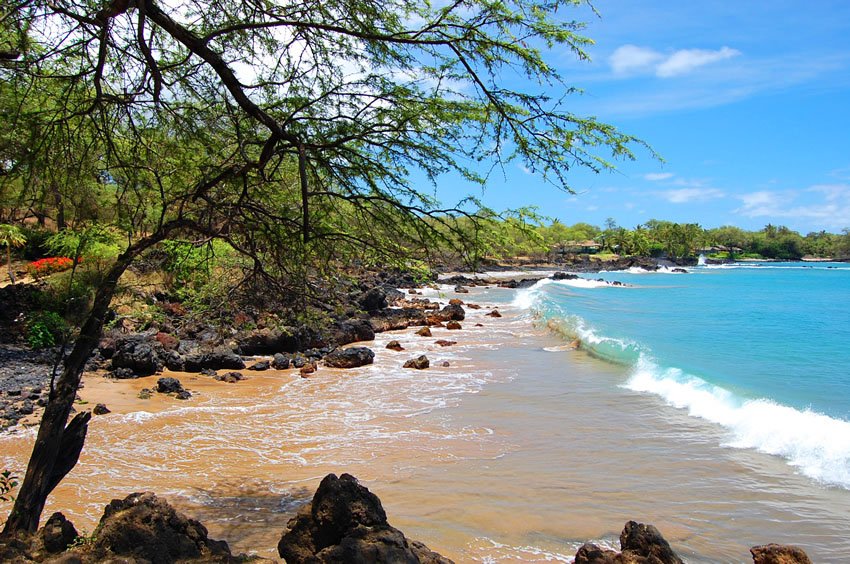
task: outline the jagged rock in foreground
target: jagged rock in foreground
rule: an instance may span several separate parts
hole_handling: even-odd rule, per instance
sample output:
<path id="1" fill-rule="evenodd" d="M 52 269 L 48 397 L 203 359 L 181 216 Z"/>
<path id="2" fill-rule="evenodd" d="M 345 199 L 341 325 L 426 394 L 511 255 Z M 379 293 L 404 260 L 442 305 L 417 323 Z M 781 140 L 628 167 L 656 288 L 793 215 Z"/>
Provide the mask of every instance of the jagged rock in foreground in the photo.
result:
<path id="1" fill-rule="evenodd" d="M 673 550 L 657 529 L 651 525 L 640 524 L 629 520 L 620 536 L 621 553 L 589 543 L 584 544 L 578 551 L 575 558 L 575 564 L 683 564 L 683 562 Z"/>
<path id="2" fill-rule="evenodd" d="M 806 553 L 801 548 L 791 545 L 767 544 L 769 545 L 755 546 L 750 549 L 753 558 L 754 564 L 811 564 L 812 562 Z"/>
<path id="3" fill-rule="evenodd" d="M 206 528 L 198 521 L 188 518 L 151 492 L 131 494 L 122 500 L 113 500 L 105 509 L 104 514 L 93 534 L 94 541 L 82 561 L 98 561 L 117 556 L 148 560 L 154 564 L 165 564 L 181 560 L 194 559 L 207 562 L 230 562 L 232 557 L 227 542 L 210 539 Z"/>
<path id="4" fill-rule="evenodd" d="M 290 521 L 278 545 L 278 551 L 288 564 L 322 564 L 358 562 L 380 564 L 451 564 L 451 560 L 429 550 L 424 544 L 406 539 L 402 532 L 390 526 L 380 500 L 351 475 L 343 474 L 339 477 L 331 473 L 323 479 L 312 500 Z"/>

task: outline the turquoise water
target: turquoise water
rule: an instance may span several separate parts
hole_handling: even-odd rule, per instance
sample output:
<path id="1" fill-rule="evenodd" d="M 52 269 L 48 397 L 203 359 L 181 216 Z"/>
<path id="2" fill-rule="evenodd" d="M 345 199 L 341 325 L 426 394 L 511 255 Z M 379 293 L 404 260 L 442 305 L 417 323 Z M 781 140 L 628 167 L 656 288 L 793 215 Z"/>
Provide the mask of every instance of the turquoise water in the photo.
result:
<path id="1" fill-rule="evenodd" d="M 727 432 L 725 445 L 732 448 L 749 448 L 779 456 L 815 481 L 850 489 L 850 281 L 850 265 L 839 263 L 749 263 L 691 268 L 688 274 L 625 272 L 585 275 L 579 280 L 559 281 L 545 280 L 518 295 L 515 304 L 529 308 L 567 339 L 580 338 L 582 348 L 594 356 L 629 367 L 629 376 L 623 387 L 658 396 L 670 405 L 723 427 Z M 597 282 L 596 278 L 626 283 L 626 287 Z"/>

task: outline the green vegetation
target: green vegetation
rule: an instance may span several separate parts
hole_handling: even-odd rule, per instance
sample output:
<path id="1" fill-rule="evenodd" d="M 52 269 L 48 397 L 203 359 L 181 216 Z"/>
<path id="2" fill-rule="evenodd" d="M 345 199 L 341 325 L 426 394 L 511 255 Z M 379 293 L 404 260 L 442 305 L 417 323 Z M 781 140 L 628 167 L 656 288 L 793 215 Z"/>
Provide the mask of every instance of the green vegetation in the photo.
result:
<path id="1" fill-rule="evenodd" d="M 492 168 L 518 163 L 535 170 L 556 187 L 570 192 L 569 171 L 574 165 L 602 172 L 617 159 L 630 159 L 643 143 L 596 119 L 573 114 L 564 106 L 573 90 L 543 58 L 551 49 L 587 58 L 583 26 L 566 15 L 575 1 L 477 1 L 439 5 L 402 0 L 390 3 L 332 0 L 277 4 L 222 0 L 215 2 L 115 2 L 100 3 L 15 2 L 0 9 L 0 218 L 10 225 L 34 224 L 56 234 L 34 246 L 72 259 L 72 270 L 49 276 L 63 282 L 82 315 L 74 344 L 43 417 L 34 453 L 6 531 L 35 530 L 46 496 L 61 476 L 51 475 L 84 363 L 95 346 L 123 278 L 165 272 L 166 291 L 199 307 L 231 306 L 238 293 L 256 302 L 272 298 L 281 314 L 303 319 L 322 318 L 348 275 L 364 268 L 408 267 L 451 257 L 474 263 L 489 252 L 503 252 L 525 239 L 502 240 L 498 223 L 523 231 L 523 213 L 501 217 L 468 198 L 444 207 L 411 180 L 416 169 L 433 183 L 450 171 L 482 186 Z M 568 96 L 553 101 L 541 86 L 560 88 Z"/>
<path id="2" fill-rule="evenodd" d="M 4 502 L 14 500 L 14 496 L 10 494 L 18 486 L 18 478 L 8 470 L 5 470 L 0 473 L 0 501 Z"/>
<path id="3" fill-rule="evenodd" d="M 810 233 L 804 236 L 783 226 L 768 225 L 760 231 L 748 231 L 732 226 L 706 229 L 697 224 L 680 224 L 667 221 L 651 220 L 632 229 L 619 226 L 610 218 L 604 228 L 584 223 L 568 226 L 556 220 L 547 223 L 533 213 L 527 212 L 520 218 L 489 220 L 479 242 L 479 259 L 508 260 L 521 257 L 540 262 L 556 262 L 565 254 L 589 254 L 604 260 L 617 255 L 663 257 L 674 259 L 695 257 L 701 253 L 716 259 L 752 259 L 799 260 L 805 256 L 845 260 L 850 258 L 850 230 L 846 229 L 840 234 L 833 234 L 822 231 Z"/>
<path id="4" fill-rule="evenodd" d="M 7 262 L 7 269 L 10 281 L 14 285 L 16 281 L 11 263 L 11 251 L 13 247 L 22 247 L 26 242 L 26 238 L 21 231 L 19 227 L 7 224 L 0 224 L 0 244 L 6 248 Z"/>
<path id="5" fill-rule="evenodd" d="M 43 311 L 34 315 L 34 317 L 28 321 L 26 328 L 26 339 L 31 348 L 36 349 L 50 347 L 62 342 L 68 331 L 67 325 L 62 317 L 54 311 Z"/>

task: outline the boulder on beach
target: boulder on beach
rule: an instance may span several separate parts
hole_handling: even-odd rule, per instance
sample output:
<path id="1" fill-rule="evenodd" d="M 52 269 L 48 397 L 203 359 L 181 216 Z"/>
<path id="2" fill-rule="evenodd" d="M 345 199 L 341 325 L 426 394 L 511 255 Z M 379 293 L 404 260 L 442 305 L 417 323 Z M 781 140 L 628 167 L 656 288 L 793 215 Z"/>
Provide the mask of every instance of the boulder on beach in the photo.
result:
<path id="1" fill-rule="evenodd" d="M 449 330 L 458 330 L 462 329 L 462 327 L 460 323 L 456 321 L 448 321 L 446 325 L 446 329 Z"/>
<path id="2" fill-rule="evenodd" d="M 93 534 L 94 541 L 90 547 L 92 555 L 101 560 L 126 557 L 139 561 L 149 561 L 153 563 L 164 563 L 190 559 L 195 559 L 211 562 L 228 562 L 232 558 L 227 542 L 210 539 L 207 530 L 201 523 L 178 512 L 164 500 L 149 492 L 132 494 L 122 500 L 113 500 L 105 509 L 104 514 Z"/>
<path id="3" fill-rule="evenodd" d="M 341 368 L 352 368 L 372 364 L 374 360 L 374 352 L 367 347 L 353 347 L 345 349 L 338 349 L 325 356 L 324 360 L 326 365 L 330 367 Z"/>
<path id="4" fill-rule="evenodd" d="M 372 313 L 369 322 L 375 332 L 382 332 L 392 330 L 404 329 L 411 326 L 425 325 L 426 323 L 424 310 L 416 308 L 389 308 Z"/>
<path id="5" fill-rule="evenodd" d="M 102 403 L 98 403 L 93 409 L 92 411 L 94 415 L 103 415 L 107 414 L 111 412 L 106 405 Z"/>
<path id="6" fill-rule="evenodd" d="M 439 311 L 438 315 L 441 320 L 446 321 L 454 320 L 457 321 L 463 321 L 465 318 L 465 312 L 462 306 L 455 304 L 449 304 Z"/>
<path id="7" fill-rule="evenodd" d="M 310 503 L 301 508 L 296 516 L 290 520 L 278 544 L 278 553 L 289 564 L 324 564 L 348 562 L 383 564 L 407 563 L 436 564 L 451 564 L 451 561 L 432 551 L 422 543 L 407 539 L 402 532 L 389 525 L 386 514 L 378 497 L 363 486 L 351 475 L 343 474 L 339 477 L 331 473 L 323 479 Z"/>
<path id="8" fill-rule="evenodd" d="M 271 366 L 277 370 L 284 370 L 290 368 L 290 356 L 280 353 L 274 355 Z"/>
<path id="9" fill-rule="evenodd" d="M 340 346 L 356 342 L 375 340 L 375 330 L 369 321 L 364 319 L 349 319 L 345 321 L 335 323 L 331 329 L 331 342 L 336 345 Z"/>
<path id="10" fill-rule="evenodd" d="M 236 370 L 240 370 L 245 368 L 245 364 L 242 358 L 231 350 L 224 348 L 220 348 L 210 352 L 190 355 L 185 357 L 185 365 L 184 370 L 187 372 L 200 372 L 204 369 L 221 370 L 219 369 Z"/>
<path id="11" fill-rule="evenodd" d="M 165 366 L 166 352 L 162 345 L 157 340 L 149 340 L 142 336 L 122 340 L 115 343 L 115 350 L 111 357 L 111 363 L 113 371 L 124 369 L 121 373 L 124 378 L 130 370 L 134 376 L 149 376 L 162 370 Z"/>
<path id="12" fill-rule="evenodd" d="M 269 370 L 271 366 L 271 362 L 267 360 L 263 360 L 255 363 L 247 368 L 247 370 L 256 371 L 264 371 Z"/>
<path id="13" fill-rule="evenodd" d="M 464 302 L 461 300 L 457 298 L 453 298 L 449 300 L 449 305 L 460 305 L 460 306 L 464 305 Z"/>
<path id="14" fill-rule="evenodd" d="M 457 341 L 453 341 L 449 340 L 440 339 L 435 341 L 435 344 L 440 346 L 443 347 L 451 346 L 457 344 Z"/>
<path id="15" fill-rule="evenodd" d="M 494 309 L 486 315 L 490 317 L 497 318 L 498 318 L 502 317 L 502 315 L 498 310 Z"/>
<path id="16" fill-rule="evenodd" d="M 432 335 L 430 328 L 426 326 L 416 331 L 416 335 L 424 337 L 431 337 Z"/>
<path id="17" fill-rule="evenodd" d="M 430 366 L 430 362 L 426 355 L 421 355 L 417 357 L 409 360 L 404 363 L 403 368 L 413 368 L 419 370 L 426 369 Z"/>
<path id="18" fill-rule="evenodd" d="M 215 374 L 213 377 L 215 380 L 220 381 L 227 383 L 235 383 L 244 379 L 245 378 L 241 373 L 234 371 L 230 371 L 223 374 Z"/>
<path id="19" fill-rule="evenodd" d="M 392 350 L 397 351 L 401 351 L 405 350 L 400 343 L 396 340 L 391 340 L 386 346 L 386 348 Z"/>
<path id="20" fill-rule="evenodd" d="M 621 548 L 621 553 L 590 543 L 586 543 L 576 552 L 574 564 L 683 564 L 682 560 L 672 549 L 655 526 L 642 524 L 632 521 L 628 521 L 619 537 Z"/>
<path id="21" fill-rule="evenodd" d="M 812 562 L 804 550 L 796 546 L 775 544 L 770 544 L 752 547 L 750 551 L 753 558 L 754 564 L 810 564 Z"/>
<path id="22" fill-rule="evenodd" d="M 384 309 L 388 307 L 388 302 L 386 292 L 380 287 L 375 287 L 368 290 L 362 294 L 358 301 L 358 303 L 363 310 L 368 312 L 372 312 Z"/>
<path id="23" fill-rule="evenodd" d="M 176 393 L 183 391 L 183 387 L 179 380 L 175 378 L 171 377 L 164 377 L 157 380 L 157 392 L 162 393 Z"/>

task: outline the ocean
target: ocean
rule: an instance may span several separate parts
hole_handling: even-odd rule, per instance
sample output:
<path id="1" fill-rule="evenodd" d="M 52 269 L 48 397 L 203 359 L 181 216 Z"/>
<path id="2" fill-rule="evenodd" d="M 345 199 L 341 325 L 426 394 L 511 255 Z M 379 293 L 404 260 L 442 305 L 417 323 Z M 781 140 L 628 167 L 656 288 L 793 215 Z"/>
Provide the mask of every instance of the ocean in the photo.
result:
<path id="1" fill-rule="evenodd" d="M 173 373 L 194 395 L 185 402 L 161 394 L 139 400 L 141 388 L 154 388 L 157 376 L 124 381 L 86 375 L 78 410 L 103 401 L 113 413 L 93 418 L 79 464 L 50 496 L 44 515 L 60 510 L 82 530 L 93 531 L 106 503 L 135 491 L 153 490 L 208 527 L 211 537 L 227 540 L 233 550 L 271 558 L 286 523 L 328 473 L 350 472 L 381 498 L 391 524 L 459 563 L 568 562 L 586 540 L 618 549 L 618 536 L 627 520 L 654 524 L 688 563 L 750 562 L 749 546 L 774 542 L 802 545 L 815 562 L 842 562 L 850 552 L 850 412 L 848 264 L 757 264 L 690 268 L 688 273 L 609 272 L 563 281 L 544 280 L 527 289 L 472 288 L 469 294 L 454 294 L 454 284 L 424 289 L 424 296 L 444 303 L 457 296 L 468 304 L 462 330 L 433 327 L 431 339 L 406 330 L 379 334 L 367 345 L 375 351 L 375 364 L 345 371 L 322 366 L 309 379 L 289 371 L 244 372 L 249 379 L 229 385 L 198 374 Z M 0 435 L 0 465 L 22 476 L 35 434 L 34 427 Z M 427 370 L 403 369 L 404 361 L 424 353 L 432 363 Z M 385 349 L 390 340 L 399 340 L 404 351 Z M 503 317 L 486 316 L 497 307 Z M 440 347 L 439 338 L 457 342 Z"/>
<path id="2" fill-rule="evenodd" d="M 622 387 L 659 396 L 668 404 L 719 426 L 724 430 L 723 444 L 732 448 L 749 448 L 781 457 L 801 473 L 822 484 L 850 488 L 850 324 L 850 266 L 840 263 L 742 263 L 691 268 L 687 275 L 664 270 L 659 273 L 619 272 L 575 280 L 545 281 L 517 296 L 516 304 L 527 309 L 566 339 L 580 339 L 580 348 L 595 357 L 628 367 L 629 375 Z M 628 287 L 608 285 L 615 279 Z"/>

